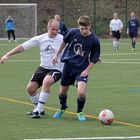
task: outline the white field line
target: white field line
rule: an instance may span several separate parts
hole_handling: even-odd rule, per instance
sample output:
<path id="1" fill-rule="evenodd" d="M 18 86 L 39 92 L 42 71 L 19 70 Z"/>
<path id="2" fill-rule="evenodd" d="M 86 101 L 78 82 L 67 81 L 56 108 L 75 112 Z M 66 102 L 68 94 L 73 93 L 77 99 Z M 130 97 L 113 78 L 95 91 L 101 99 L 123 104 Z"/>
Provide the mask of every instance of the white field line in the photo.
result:
<path id="1" fill-rule="evenodd" d="M 109 54 L 101 54 L 101 56 L 108 55 L 133 55 L 140 54 L 140 53 L 114 53 L 116 52 Z"/>
<path id="2" fill-rule="evenodd" d="M 123 62 L 111 61 L 102 61 L 102 63 L 109 64 L 140 64 L 140 62 Z"/>
<path id="3" fill-rule="evenodd" d="M 107 60 L 112 61 L 140 61 L 140 59 L 117 59 L 113 58 L 115 59 L 102 59 L 106 61 L 106 60 L 109 61 Z"/>
<path id="4" fill-rule="evenodd" d="M 9 60 L 6 62 L 37 62 L 41 60 L 39 60 Z"/>
<path id="5" fill-rule="evenodd" d="M 133 139 L 131 140 L 136 139 L 140 139 L 140 136 L 132 136 L 128 137 L 92 137 L 78 138 L 52 138 L 44 139 L 46 138 L 40 139 L 23 139 L 26 140 L 109 140 L 116 139 L 114 140 L 121 139 Z"/>

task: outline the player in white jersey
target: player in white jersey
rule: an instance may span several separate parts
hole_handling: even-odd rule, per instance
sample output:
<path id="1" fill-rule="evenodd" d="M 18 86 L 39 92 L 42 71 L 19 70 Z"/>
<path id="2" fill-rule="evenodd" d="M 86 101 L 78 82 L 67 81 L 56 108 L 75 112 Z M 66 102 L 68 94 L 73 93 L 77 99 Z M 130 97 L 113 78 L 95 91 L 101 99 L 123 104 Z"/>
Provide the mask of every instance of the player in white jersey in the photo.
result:
<path id="1" fill-rule="evenodd" d="M 44 111 L 44 104 L 47 102 L 49 94 L 50 94 L 50 89 L 53 84 L 61 78 L 61 74 L 63 67 L 63 63 L 61 63 L 58 59 L 58 63 L 55 65 L 52 64 L 52 59 L 55 53 L 63 40 L 63 36 L 59 34 L 58 33 L 59 28 L 59 24 L 57 20 L 53 19 L 50 19 L 47 26 L 48 31 L 49 32 L 35 37 L 34 37 L 20 45 L 13 49 L 7 53 L 1 58 L 0 63 L 2 64 L 9 59 L 12 55 L 23 52 L 24 51 L 33 47 L 38 47 L 40 51 L 40 58 L 41 62 L 38 68 L 33 75 L 27 86 L 27 90 L 31 99 L 32 103 L 34 104 L 34 108 L 33 111 L 27 113 L 28 115 L 32 115 L 32 118 L 40 118 L 42 114 L 43 115 L 45 114 Z M 42 88 L 40 93 L 41 94 L 37 93 L 37 90 L 42 86 Z"/>
<path id="2" fill-rule="evenodd" d="M 114 51 L 120 50 L 119 49 L 119 40 L 121 35 L 121 31 L 123 27 L 123 24 L 121 20 L 119 19 L 118 18 L 118 14 L 116 13 L 114 13 L 113 18 L 110 22 L 110 26 L 109 24 L 110 30 L 110 35 L 114 36 L 113 37 L 113 47 Z"/>

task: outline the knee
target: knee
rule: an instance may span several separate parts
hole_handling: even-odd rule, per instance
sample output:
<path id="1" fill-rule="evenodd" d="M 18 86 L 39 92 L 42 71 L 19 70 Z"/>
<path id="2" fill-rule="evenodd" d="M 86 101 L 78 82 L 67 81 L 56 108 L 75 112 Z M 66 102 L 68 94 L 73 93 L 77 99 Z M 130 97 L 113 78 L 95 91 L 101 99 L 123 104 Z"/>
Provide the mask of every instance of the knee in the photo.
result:
<path id="1" fill-rule="evenodd" d="M 26 88 L 26 89 L 29 94 L 29 95 L 33 96 L 36 92 L 36 89 L 32 86 L 28 85 Z"/>

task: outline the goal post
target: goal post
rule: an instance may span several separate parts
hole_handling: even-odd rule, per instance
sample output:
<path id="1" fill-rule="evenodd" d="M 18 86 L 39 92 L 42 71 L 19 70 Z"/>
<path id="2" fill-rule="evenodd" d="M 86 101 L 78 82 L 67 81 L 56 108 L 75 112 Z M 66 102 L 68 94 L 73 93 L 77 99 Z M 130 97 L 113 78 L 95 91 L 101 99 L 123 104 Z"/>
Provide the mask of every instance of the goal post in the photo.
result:
<path id="1" fill-rule="evenodd" d="M 7 34 L 5 30 L 5 22 L 7 17 L 10 16 L 13 18 L 15 25 L 15 32 L 16 38 L 30 38 L 37 35 L 37 4 L 35 3 L 30 4 L 20 3 L 4 3 L 2 4 L 1 2 L 0 7 L 0 12 L 1 16 L 0 25 L 0 38 L 2 39 L 7 38 Z"/>

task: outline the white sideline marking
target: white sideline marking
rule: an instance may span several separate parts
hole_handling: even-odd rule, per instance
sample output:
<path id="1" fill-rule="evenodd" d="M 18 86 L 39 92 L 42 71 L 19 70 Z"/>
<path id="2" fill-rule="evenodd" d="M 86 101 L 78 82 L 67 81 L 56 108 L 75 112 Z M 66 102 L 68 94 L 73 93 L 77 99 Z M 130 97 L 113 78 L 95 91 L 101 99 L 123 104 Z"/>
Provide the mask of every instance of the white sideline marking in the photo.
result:
<path id="1" fill-rule="evenodd" d="M 104 61 L 101 63 L 105 63 L 110 64 L 110 63 L 115 64 L 140 64 L 140 62 L 122 62 L 110 61 Z"/>
<path id="2" fill-rule="evenodd" d="M 136 54 L 140 54 L 140 53 L 113 53 L 109 54 L 101 54 L 101 56 L 108 55 L 129 55 L 134 54 L 132 55 Z"/>
<path id="3" fill-rule="evenodd" d="M 6 62 L 37 62 L 41 60 L 39 60 L 9 60 Z"/>
<path id="4" fill-rule="evenodd" d="M 46 138 L 42 139 L 23 139 L 26 140 L 107 140 L 116 139 L 114 140 L 121 139 L 140 139 L 140 136 L 131 136 L 129 137 L 92 137 L 78 138 L 52 138 L 44 139 Z"/>

